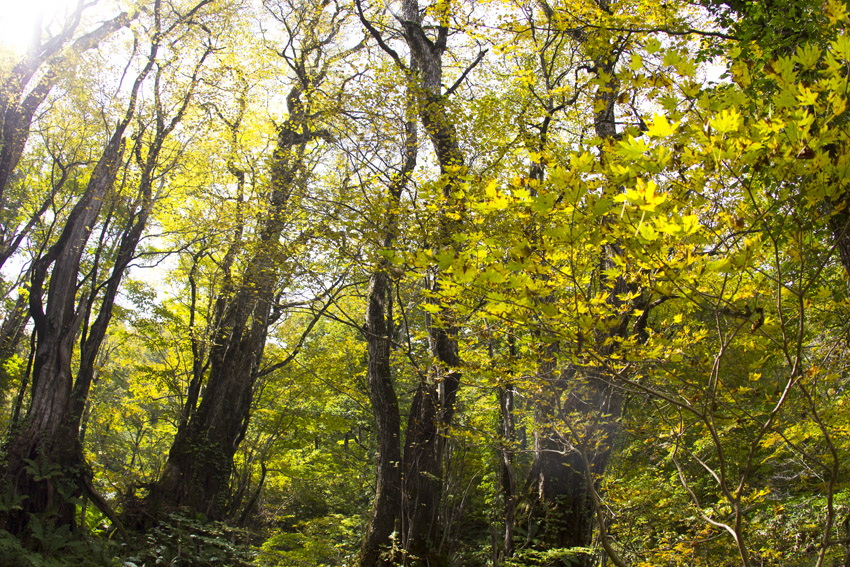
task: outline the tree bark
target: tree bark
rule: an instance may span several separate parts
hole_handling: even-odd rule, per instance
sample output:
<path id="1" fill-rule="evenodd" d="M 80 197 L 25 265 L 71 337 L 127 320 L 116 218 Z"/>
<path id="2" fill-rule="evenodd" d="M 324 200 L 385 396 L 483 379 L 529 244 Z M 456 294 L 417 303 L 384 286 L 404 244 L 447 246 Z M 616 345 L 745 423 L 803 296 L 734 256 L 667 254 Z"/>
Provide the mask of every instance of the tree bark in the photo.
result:
<path id="1" fill-rule="evenodd" d="M 535 432 L 534 461 L 527 485 L 535 490 L 526 495 L 530 509 L 527 528 L 529 540 L 534 539 L 547 548 L 586 548 L 592 545 L 595 511 L 591 497 L 594 486 L 588 486 L 585 464 L 587 458 L 596 479 L 604 473 L 622 407 L 622 394 L 603 378 L 567 364 L 564 368 L 558 362 L 559 343 L 554 343 L 544 351 L 537 377 L 544 392 L 535 414 L 539 429 Z M 594 132 L 602 142 L 601 159 L 604 159 L 604 145 L 617 137 L 615 109 L 619 86 L 614 71 L 616 59 L 611 53 L 594 59 L 594 68 L 599 76 L 610 77 L 606 86 L 597 91 L 595 102 L 600 109 L 594 117 Z M 624 337 L 628 334 L 627 316 L 614 315 L 622 320 L 610 330 L 593 338 L 596 351 L 603 357 L 610 355 L 615 348 L 605 340 L 615 336 Z M 598 416 L 586 429 L 582 439 L 572 439 L 560 424 L 576 415 Z M 599 281 L 600 288 L 607 290 L 608 305 L 617 306 L 622 302 L 616 297 L 628 289 L 622 276 L 610 282 L 603 276 Z M 600 273 L 614 266 L 613 258 L 620 253 L 615 243 L 607 245 L 600 255 Z M 576 557 L 579 565 L 590 565 L 591 557 L 582 553 Z M 592 454 L 581 454 L 585 445 L 594 447 Z M 605 9 L 605 2 L 600 2 L 600 8 Z"/>
<path id="2" fill-rule="evenodd" d="M 96 46 L 111 34 L 130 23 L 131 17 L 126 13 L 122 13 L 90 32 L 71 42 L 86 5 L 79 3 L 75 11 L 70 15 L 61 32 L 42 43 L 39 37 L 27 53 L 14 67 L 0 87 L 0 210 L 7 208 L 7 191 L 25 148 L 35 114 L 57 81 L 57 70 L 65 68 L 71 61 L 82 53 Z M 34 220 L 44 212 L 45 207 L 35 213 L 35 217 L 23 227 L 9 226 L 0 226 L 0 267 L 13 254 L 24 237 L 34 224 Z"/>
<path id="3" fill-rule="evenodd" d="M 515 453 L 516 431 L 514 416 L 514 398 L 515 388 L 512 384 L 499 389 L 501 433 L 500 462 L 499 466 L 504 514 L 504 530 L 502 546 L 502 554 L 495 553 L 496 560 L 503 560 L 513 555 L 514 549 L 514 530 L 516 519 L 516 511 L 518 500 L 518 489 L 515 465 Z"/>
<path id="4" fill-rule="evenodd" d="M 453 322 L 450 310 L 442 307 L 437 318 L 427 317 L 430 349 L 434 362 L 419 383 L 413 399 L 407 424 L 403 460 L 403 544 L 408 554 L 411 565 L 437 565 L 441 562 L 437 546 L 441 528 L 438 515 L 443 485 L 442 463 L 444 446 L 444 436 L 451 424 L 460 381 L 457 328 Z M 417 90 L 419 116 L 433 146 L 445 184 L 443 194 L 450 204 L 456 202 L 455 194 L 466 176 L 465 163 L 454 126 L 449 117 L 442 89 L 442 57 L 446 47 L 448 27 L 439 25 L 435 41 L 429 39 L 423 28 L 417 0 L 405 0 L 403 4 L 403 23 L 405 39 L 415 61 L 419 82 Z M 440 248 L 454 249 L 452 238 L 459 228 L 458 223 L 442 212 L 435 244 Z M 435 275 L 432 292 L 439 294 L 439 278 Z"/>
<path id="5" fill-rule="evenodd" d="M 370 278 L 364 334 L 367 342 L 368 356 L 367 381 L 372 409 L 376 420 L 377 438 L 377 473 L 375 495 L 372 511 L 359 558 L 359 566 L 391 565 L 397 558 L 393 556 L 392 534 L 400 532 L 403 481 L 402 473 L 401 434 L 401 419 L 398 401 L 395 391 L 391 365 L 392 339 L 391 284 L 388 272 L 391 266 L 387 259 L 383 258 Z M 405 125 L 401 170 L 395 175 L 389 188 L 383 246 L 388 250 L 394 245 L 398 230 L 398 207 L 403 192 L 416 165 L 417 149 L 416 124 L 409 120 Z"/>
<path id="6" fill-rule="evenodd" d="M 359 561 L 361 566 L 390 565 L 394 560 L 391 551 L 391 535 L 399 530 L 399 510 L 401 503 L 402 481 L 401 458 L 401 417 L 391 371 L 391 337 L 387 323 L 387 296 L 390 292 L 387 272 L 379 271 L 371 275 L 368 299 L 366 329 L 368 352 L 368 362 L 367 379 L 372 407 L 376 419 L 377 439 L 377 475 L 374 502 Z"/>
<path id="7" fill-rule="evenodd" d="M 0 526 L 14 534 L 24 533 L 30 513 L 50 513 L 58 523 L 74 526 L 75 506 L 60 494 L 70 495 L 77 491 L 82 463 L 77 429 L 72 418 L 72 362 L 75 338 L 81 323 L 80 313 L 76 308 L 76 280 L 83 250 L 106 195 L 113 185 L 123 154 L 123 135 L 128 119 L 114 133 L 94 170 L 85 192 L 72 211 L 59 239 L 45 254 L 34 263 L 30 299 L 30 307 L 36 334 L 36 346 L 32 376 L 32 400 L 23 429 L 10 440 L 4 476 L 16 495 L 26 495 L 22 510 L 8 512 L 0 517 Z M 48 268 L 53 263 L 46 306 L 42 302 L 42 291 Z"/>
<path id="8" fill-rule="evenodd" d="M 327 141 L 333 139 L 327 130 L 315 127 L 314 120 L 324 112 L 314 107 L 314 98 L 325 80 L 330 64 L 345 54 L 330 55 L 327 50 L 340 31 L 347 13 L 338 5 L 334 8 L 308 4 L 295 7 L 289 16 L 301 21 L 299 38 L 293 35 L 279 54 L 293 71 L 295 84 L 287 95 L 288 118 L 277 129 L 276 145 L 272 157 L 266 207 L 258 216 L 256 241 L 246 247 L 241 245 L 242 228 L 237 229 L 232 254 L 246 250 L 245 269 L 237 282 L 228 272 L 215 311 L 206 388 L 201 396 L 199 376 L 194 375 L 190 399 L 200 396 L 196 409 L 187 403 L 161 478 L 152 488 L 145 502 L 148 514 L 156 516 L 164 509 L 185 507 L 214 519 L 225 519 L 227 515 L 234 456 L 247 431 L 255 383 L 259 374 L 269 326 L 274 319 L 273 311 L 283 269 L 291 254 L 281 243 L 281 237 L 289 225 L 290 197 L 306 175 L 305 160 L 308 145 L 319 139 Z M 230 160 L 227 168 L 240 180 L 241 173 Z M 272 13 L 283 22 L 283 14 Z M 228 123 L 232 131 L 238 123 Z"/>
<path id="9" fill-rule="evenodd" d="M 149 493 L 146 505 L 150 513 L 157 515 L 162 508 L 188 507 L 213 519 L 225 519 L 227 512 L 233 458 L 247 430 L 254 387 L 263 353 L 282 265 L 288 255 L 279 241 L 288 224 L 287 210 L 292 192 L 302 171 L 307 144 L 318 138 L 328 139 L 327 131 L 311 129 L 307 117 L 310 111 L 301 100 L 306 88 L 317 86 L 323 75 L 299 77 L 299 84 L 290 91 L 288 98 L 290 116 L 278 130 L 277 144 L 273 154 L 267 210 L 262 213 L 257 239 L 240 282 L 230 284 L 222 291 L 220 316 L 209 353 L 210 363 L 206 389 L 196 409 L 183 412 L 188 416 L 176 434 L 162 477 Z"/>
<path id="10" fill-rule="evenodd" d="M 15 495 L 26 496 L 21 509 L 0 514 L 0 526 L 16 535 L 24 535 L 31 513 L 45 514 L 56 524 L 75 526 L 75 505 L 69 498 L 83 491 L 88 483 L 79 438 L 79 419 L 82 407 L 77 412 L 73 391 L 73 357 L 75 341 L 88 308 L 85 298 L 77 302 L 77 280 L 82 256 L 105 199 L 114 185 L 124 152 L 124 134 L 135 113 L 137 97 L 141 86 L 154 64 L 159 44 L 154 39 L 145 65 L 132 85 L 125 115 L 117 125 L 92 173 L 84 192 L 71 211 L 57 242 L 33 263 L 29 304 L 36 341 L 32 370 L 32 390 L 31 403 L 23 426 L 9 441 L 3 476 Z M 46 305 L 43 299 L 45 283 L 51 266 Z"/>
<path id="11" fill-rule="evenodd" d="M 404 449 L 401 459 L 402 477 L 399 536 L 405 565 L 436 565 L 440 563 L 439 544 L 440 539 L 439 504 L 442 496 L 444 436 L 451 423 L 460 382 L 457 330 L 449 309 L 441 308 L 440 318 L 427 318 L 430 351 L 434 361 L 426 375 L 421 378 L 414 395 L 406 427 Z M 404 72 L 415 97 L 417 113 L 434 148 L 444 183 L 443 196 L 451 203 L 457 202 L 455 195 L 466 177 L 464 158 L 442 94 L 442 59 L 448 36 L 448 26 L 438 25 L 435 39 L 431 40 L 425 32 L 417 0 L 404 0 L 402 7 L 402 21 L 405 42 L 410 50 L 412 65 L 405 66 L 363 14 L 361 4 L 357 5 L 361 21 L 383 49 L 389 54 Z M 395 471 L 389 470 L 389 460 L 398 454 L 393 446 L 396 417 L 375 412 L 386 443 L 387 460 L 379 462 L 379 472 L 384 466 L 387 496 L 382 485 L 373 514 L 373 525 L 376 517 L 381 531 L 374 531 L 371 523 L 364 545 L 360 567 L 380 566 L 380 560 L 374 562 L 375 550 L 390 544 L 385 535 L 390 525 L 390 494 L 395 490 L 391 485 L 397 477 Z M 438 231 L 434 244 L 439 248 L 454 248 L 453 238 L 459 224 L 441 211 Z M 396 395 L 388 383 L 377 379 L 380 368 L 376 365 L 372 404 Z M 439 282 L 435 275 L 431 291 L 439 294 Z M 379 277 L 371 282 L 379 290 L 384 285 Z M 376 356 L 382 347 L 376 342 Z"/>

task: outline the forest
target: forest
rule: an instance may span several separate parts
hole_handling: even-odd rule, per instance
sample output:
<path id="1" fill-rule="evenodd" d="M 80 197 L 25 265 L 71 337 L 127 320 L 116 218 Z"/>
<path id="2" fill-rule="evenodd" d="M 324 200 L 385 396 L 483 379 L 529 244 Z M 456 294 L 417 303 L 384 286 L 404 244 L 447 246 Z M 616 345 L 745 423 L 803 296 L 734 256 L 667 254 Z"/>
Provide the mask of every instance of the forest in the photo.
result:
<path id="1" fill-rule="evenodd" d="M 850 566 L 850 8 L 844 0 L 59 0 L 11 3 L 3 9 L 0 59 L 0 567 L 75 567 L 453 567 Z"/>

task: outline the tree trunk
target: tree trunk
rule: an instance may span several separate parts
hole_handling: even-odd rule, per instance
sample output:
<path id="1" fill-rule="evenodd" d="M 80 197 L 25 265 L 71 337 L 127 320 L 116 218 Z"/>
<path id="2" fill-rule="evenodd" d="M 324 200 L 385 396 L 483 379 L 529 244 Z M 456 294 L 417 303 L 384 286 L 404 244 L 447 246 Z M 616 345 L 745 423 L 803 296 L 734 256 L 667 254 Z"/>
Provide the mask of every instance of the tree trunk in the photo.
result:
<path id="1" fill-rule="evenodd" d="M 494 553 L 497 560 L 501 554 L 501 560 L 509 558 L 514 552 L 514 530 L 516 519 L 516 509 L 518 501 L 518 489 L 515 466 L 515 453 L 516 431 L 514 416 L 514 397 L 515 389 L 512 384 L 505 387 L 500 387 L 498 392 L 500 405 L 501 439 L 499 472 L 503 503 L 504 517 L 504 532 L 502 546 L 502 554 Z"/>
<path id="2" fill-rule="evenodd" d="M 392 564 L 394 558 L 391 552 L 391 535 L 400 530 L 399 513 L 401 504 L 402 482 L 400 433 L 401 423 L 399 407 L 392 377 L 390 360 L 391 352 L 391 337 L 387 314 L 387 297 L 390 292 L 387 272 L 378 270 L 370 277 L 366 326 L 366 336 L 368 347 L 368 362 L 367 379 L 372 407 L 376 419 L 377 439 L 377 474 L 375 495 L 371 517 L 360 555 L 359 563 L 362 567 Z"/>
<path id="3" fill-rule="evenodd" d="M 31 514 L 45 514 L 48 520 L 58 524 L 74 526 L 76 517 L 72 496 L 90 488 L 90 482 L 86 475 L 79 438 L 79 421 L 85 399 L 75 401 L 72 368 L 75 341 L 88 308 L 83 298 L 77 305 L 77 280 L 82 256 L 105 199 L 113 187 L 124 155 L 124 134 L 135 113 L 138 92 L 155 62 L 159 43 L 154 40 L 145 65 L 133 83 L 124 117 L 118 124 L 93 171 L 83 194 L 71 211 L 57 242 L 33 263 L 29 301 L 36 342 L 32 371 L 32 390 L 31 403 L 23 426 L 9 441 L 3 476 L 15 496 L 25 497 L 21 509 L 0 514 L 0 526 L 16 535 L 24 534 Z M 46 306 L 43 301 L 44 287 L 51 266 Z"/>
<path id="4" fill-rule="evenodd" d="M 29 514 L 46 513 L 54 522 L 73 526 L 75 521 L 75 506 L 68 498 L 76 493 L 82 471 L 81 452 L 76 424 L 72 417 L 72 362 L 75 338 L 82 322 L 76 307 L 77 276 L 82 253 L 106 195 L 113 185 L 123 154 L 123 132 L 129 122 L 129 115 L 114 133 L 93 172 L 84 194 L 74 207 L 58 240 L 33 266 L 30 307 L 36 334 L 36 347 L 32 375 L 32 400 L 23 428 L 10 440 L 4 474 L 15 495 L 26 496 L 21 510 L 8 512 L 0 517 L 0 526 L 14 534 L 22 534 L 27 527 Z M 46 306 L 42 303 L 42 292 L 48 268 L 53 263 Z"/>
<path id="5" fill-rule="evenodd" d="M 241 280 L 238 284 L 231 283 L 222 293 L 223 307 L 210 351 L 210 368 L 205 391 L 196 410 L 189 408 L 183 414 L 189 417 L 177 431 L 162 477 L 148 495 L 146 507 L 155 516 L 163 508 L 188 507 L 213 519 L 224 519 L 227 514 L 233 458 L 247 430 L 254 387 L 263 353 L 282 264 L 287 257 L 280 240 L 287 223 L 287 207 L 302 168 L 307 144 L 315 139 L 328 137 L 327 132 L 311 130 L 305 118 L 310 113 L 300 99 L 305 90 L 300 85 L 293 88 L 288 97 L 290 116 L 278 131 L 277 144 L 273 157 L 267 209 L 260 220 L 259 234 Z"/>
<path id="6" fill-rule="evenodd" d="M 460 382 L 457 330 L 450 309 L 441 308 L 438 318 L 427 320 L 430 348 L 434 362 L 417 386 L 408 418 L 402 459 L 401 544 L 406 555 L 404 562 L 411 565 L 437 565 L 441 563 L 438 547 L 440 539 L 439 505 L 442 494 L 444 437 L 451 423 Z M 388 47 L 375 29 L 364 16 L 361 4 L 357 5 L 361 20 L 382 48 L 396 61 L 412 84 L 419 117 L 434 147 L 444 183 L 443 195 L 451 207 L 457 200 L 456 194 L 466 176 L 464 157 L 442 93 L 442 56 L 447 46 L 448 26 L 439 25 L 433 42 L 426 34 L 417 0 L 405 0 L 402 5 L 402 22 L 405 40 L 410 50 L 412 65 L 405 67 L 397 53 Z M 453 237 L 459 227 L 457 221 L 442 213 L 434 244 L 436 248 L 454 248 Z M 386 533 L 390 514 L 389 510 L 376 508 L 372 515 L 377 514 Z M 374 543 L 371 528 L 365 545 L 372 549 L 381 547 Z M 395 427 L 393 417 L 388 424 L 387 444 L 395 435 L 388 430 Z M 439 295 L 439 279 L 435 277 L 431 291 Z M 381 420 L 390 416 L 376 414 L 381 428 Z M 361 561 L 361 567 L 370 567 L 374 564 Z M 380 387 L 388 395 L 392 388 Z M 390 479 L 396 479 L 394 472 L 388 471 Z M 389 454 L 396 455 L 394 447 Z"/>
<path id="7" fill-rule="evenodd" d="M 88 6 L 80 2 L 74 12 L 69 14 L 61 32 L 42 43 L 40 36 L 12 70 L 0 87 L 0 210 L 5 209 L 9 201 L 7 192 L 25 148 L 35 114 L 48 95 L 57 79 L 57 69 L 65 70 L 69 63 L 84 52 L 96 46 L 111 34 L 130 23 L 131 17 L 126 13 L 122 13 L 90 32 L 70 42 L 80 23 L 83 10 Z M 46 208 L 47 202 L 23 228 L 12 226 L 0 226 L 0 267 L 9 258 Z"/>
<path id="8" fill-rule="evenodd" d="M 529 515 L 528 536 L 540 542 L 547 548 L 565 548 L 588 547 L 592 544 L 595 514 L 590 491 L 596 488 L 587 484 L 584 459 L 587 458 L 596 477 L 604 474 L 616 429 L 616 419 L 620 415 L 622 399 L 620 393 L 611 387 L 604 379 L 581 376 L 576 370 L 570 370 L 550 392 L 551 397 L 544 397 L 538 407 L 538 423 L 547 424 L 535 433 L 534 454 L 535 458 L 529 484 L 535 493 L 530 495 L 532 509 Z M 584 432 L 578 440 L 572 436 L 565 424 L 575 415 L 594 416 L 592 424 L 584 424 Z M 580 565 L 589 565 L 589 557 L 578 555 Z M 569 389 L 564 402 L 560 405 L 556 398 L 562 397 L 565 389 Z"/>
<path id="9" fill-rule="evenodd" d="M 559 345 L 555 343 L 544 351 L 537 378 L 545 394 L 539 401 L 536 414 L 539 430 L 535 433 L 534 460 L 527 485 L 534 490 L 526 495 L 530 509 L 527 528 L 529 541 L 533 539 L 546 548 L 586 548 L 592 545 L 595 514 L 590 492 L 596 488 L 588 485 L 584 460 L 588 459 L 596 479 L 604 473 L 622 407 L 622 395 L 600 376 L 590 376 L 577 368 L 560 366 L 558 362 Z M 594 118 L 594 130 L 603 145 L 616 137 L 615 107 L 619 85 L 613 73 L 615 62 L 601 57 L 595 61 L 596 72 L 610 77 L 605 89 L 599 89 L 595 98 L 598 112 Z M 614 336 L 624 337 L 628 334 L 627 317 L 623 316 L 618 325 L 594 338 L 597 352 L 604 357 L 612 354 L 614 346 L 606 345 L 606 340 Z M 621 303 L 617 296 L 628 290 L 622 276 L 612 282 L 601 277 L 599 287 L 607 290 L 609 305 L 615 306 Z M 586 428 L 579 440 L 565 430 L 565 423 L 577 414 L 597 420 Z M 600 274 L 614 265 L 613 258 L 620 252 L 615 244 L 609 244 L 602 252 L 600 259 Z M 576 558 L 579 565 L 590 565 L 591 557 L 580 553 Z"/>
<path id="10" fill-rule="evenodd" d="M 592 538 L 592 515 L 588 513 L 591 504 L 585 486 L 582 462 L 579 455 L 568 449 L 558 440 L 557 433 L 547 432 L 535 435 L 536 479 L 536 520 L 540 524 L 534 527 L 536 540 L 543 541 L 548 548 L 571 548 L 588 546 Z"/>
<path id="11" fill-rule="evenodd" d="M 246 321 L 228 328 L 233 334 L 228 343 L 213 346 L 211 369 L 206 391 L 197 409 L 186 426 L 179 431 L 172 446 L 163 476 L 155 490 L 159 499 L 155 504 L 156 510 L 162 502 L 171 507 L 185 506 L 216 519 L 224 518 L 227 510 L 228 494 L 233 457 L 244 435 L 252 399 L 254 381 L 265 340 L 265 329 L 260 329 L 267 318 L 259 317 L 246 329 Z M 234 302 L 235 317 L 243 318 L 248 310 L 268 311 L 268 305 L 250 299 L 241 294 Z"/>
<path id="12" fill-rule="evenodd" d="M 171 448 L 163 476 L 151 494 L 154 512 L 163 504 L 169 507 L 187 506 L 212 518 L 221 519 L 226 515 L 232 460 L 247 428 L 254 385 L 265 344 L 267 328 L 279 272 L 280 248 L 279 240 L 284 227 L 284 210 L 292 179 L 274 179 L 271 198 L 272 204 L 264 220 L 259 243 L 241 282 L 226 307 L 210 351 L 210 371 L 205 392 L 197 408 L 179 430 Z"/>
<path id="13" fill-rule="evenodd" d="M 397 558 L 393 554 L 392 534 L 401 532 L 401 512 L 403 487 L 401 441 L 401 419 L 398 401 L 395 391 L 391 365 L 392 339 L 392 289 L 389 277 L 390 262 L 384 257 L 370 278 L 365 329 L 368 352 L 367 382 L 377 431 L 377 467 L 376 490 L 372 511 L 358 562 L 361 567 L 392 564 Z M 384 249 L 392 249 L 397 236 L 399 202 L 416 165 L 417 155 L 417 130 L 415 121 L 409 120 L 405 124 L 405 133 L 402 148 L 402 167 L 393 178 L 388 190 L 390 199 L 387 205 L 383 244 Z M 408 106 L 413 106 L 412 93 L 407 93 Z"/>
<path id="14" fill-rule="evenodd" d="M 403 508 L 405 516 L 404 543 L 414 565 L 437 565 L 440 561 L 437 545 L 440 527 L 438 514 L 443 482 L 442 459 L 445 434 L 451 423 L 460 382 L 457 328 L 452 322 L 450 310 L 442 308 L 436 321 L 430 315 L 427 320 L 430 348 L 434 361 L 427 375 L 420 382 L 414 396 L 407 425 L 403 460 L 404 474 Z M 446 48 L 448 27 L 440 25 L 434 42 L 428 38 L 423 28 L 417 0 L 406 0 L 403 5 L 405 39 L 417 64 L 421 87 L 417 89 L 420 118 L 433 146 L 445 185 L 443 193 L 449 203 L 456 201 L 455 192 L 466 176 L 465 164 L 454 126 L 448 115 L 445 98 L 442 92 L 442 56 Z M 458 223 L 442 213 L 435 245 L 440 248 L 454 248 L 452 237 L 458 229 Z M 439 294 L 439 281 L 436 277 L 432 291 Z"/>
<path id="15" fill-rule="evenodd" d="M 523 515 L 528 522 L 525 526 L 529 541 L 534 540 L 537 546 L 547 549 L 585 547 L 590 544 L 592 536 L 592 512 L 584 480 L 584 466 L 580 456 L 564 440 L 558 413 L 564 392 L 568 390 L 564 411 L 568 416 L 571 411 L 588 412 L 589 404 L 582 398 L 587 394 L 577 383 L 580 378 L 575 371 L 559 370 L 559 345 L 553 344 L 544 349 L 536 377 L 542 392 L 535 409 L 535 420 L 538 424 L 534 436 L 534 460 L 527 485 L 529 513 Z"/>

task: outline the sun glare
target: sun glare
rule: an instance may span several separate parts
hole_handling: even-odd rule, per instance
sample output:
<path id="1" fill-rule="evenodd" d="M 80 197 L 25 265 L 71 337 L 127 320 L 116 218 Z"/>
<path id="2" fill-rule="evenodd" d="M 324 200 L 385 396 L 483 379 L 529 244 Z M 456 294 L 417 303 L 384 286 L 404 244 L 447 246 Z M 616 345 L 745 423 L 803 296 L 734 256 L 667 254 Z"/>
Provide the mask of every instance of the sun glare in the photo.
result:
<path id="1" fill-rule="evenodd" d="M 60 31 L 68 15 L 72 13 L 77 4 L 77 0 L 3 0 L 4 7 L 0 12 L 0 44 L 6 49 L 19 53 L 23 53 L 31 43 L 37 33 L 50 35 Z"/>

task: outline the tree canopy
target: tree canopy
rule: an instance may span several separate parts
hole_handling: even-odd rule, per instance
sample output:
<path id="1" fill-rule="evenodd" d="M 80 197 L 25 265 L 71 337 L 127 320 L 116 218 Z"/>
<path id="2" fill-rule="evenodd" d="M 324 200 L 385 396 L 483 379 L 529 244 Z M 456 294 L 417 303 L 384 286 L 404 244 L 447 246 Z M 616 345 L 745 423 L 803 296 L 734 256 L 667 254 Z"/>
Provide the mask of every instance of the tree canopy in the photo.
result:
<path id="1" fill-rule="evenodd" d="M 75 0 L 29 22 L 9 20 L 33 30 L 26 44 L 0 44 L 0 565 L 491 567 L 850 565 L 850 311 L 850 9 L 845 1 L 482 0 L 478 2 L 331 0 Z"/>

